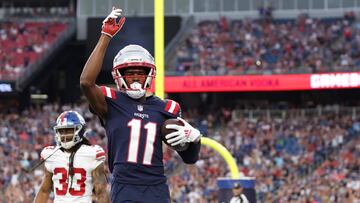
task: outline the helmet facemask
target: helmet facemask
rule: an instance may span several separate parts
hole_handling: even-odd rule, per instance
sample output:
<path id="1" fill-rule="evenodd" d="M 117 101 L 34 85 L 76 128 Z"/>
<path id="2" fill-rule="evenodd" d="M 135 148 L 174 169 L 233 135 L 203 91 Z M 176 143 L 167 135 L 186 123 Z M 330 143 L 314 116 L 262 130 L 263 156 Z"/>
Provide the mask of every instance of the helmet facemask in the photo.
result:
<path id="1" fill-rule="evenodd" d="M 69 149 L 76 145 L 78 143 L 82 141 L 82 137 L 79 135 L 82 133 L 79 133 L 83 130 L 83 126 L 79 124 L 78 125 L 70 126 L 62 127 L 64 126 L 55 126 L 54 128 L 56 136 L 55 134 L 55 136 L 57 144 L 65 149 Z M 68 138 L 71 136 L 71 139 Z M 70 130 L 65 130 L 68 129 Z"/>
<path id="2" fill-rule="evenodd" d="M 152 80 L 155 76 L 155 67 L 154 60 L 147 50 L 142 47 L 138 45 L 129 45 L 120 50 L 114 59 L 112 74 L 113 79 L 114 79 L 117 86 L 120 91 L 125 91 L 128 96 L 134 99 L 139 99 L 145 95 L 147 89 L 151 88 L 151 84 Z M 146 70 L 146 74 L 127 75 L 125 72 L 134 69 L 140 69 L 142 68 Z M 142 78 L 142 82 L 134 81 L 128 84 L 127 79 L 133 77 Z"/>
<path id="3" fill-rule="evenodd" d="M 129 66 L 131 67 L 118 68 L 114 68 L 112 74 L 116 84 L 119 90 L 122 91 L 126 92 L 127 95 L 134 99 L 139 99 L 145 95 L 147 89 L 150 89 L 152 80 L 155 76 L 155 70 L 154 68 L 142 67 L 133 67 Z M 146 69 L 146 73 L 144 74 L 129 75 L 125 73 L 126 70 L 130 70 L 132 69 Z M 131 78 L 136 78 L 136 80 L 129 83 L 129 82 L 126 81 L 133 79 Z"/>

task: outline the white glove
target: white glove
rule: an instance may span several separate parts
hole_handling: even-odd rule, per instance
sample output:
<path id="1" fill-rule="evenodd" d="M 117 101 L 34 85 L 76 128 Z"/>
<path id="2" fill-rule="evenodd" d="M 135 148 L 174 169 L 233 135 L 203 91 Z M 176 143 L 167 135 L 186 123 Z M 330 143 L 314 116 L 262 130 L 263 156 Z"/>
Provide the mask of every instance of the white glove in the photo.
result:
<path id="1" fill-rule="evenodd" d="M 188 143 L 193 142 L 199 142 L 200 139 L 202 135 L 201 134 L 198 130 L 193 127 L 188 123 L 184 120 L 182 118 L 178 117 L 177 119 L 178 119 L 184 123 L 184 126 L 180 126 L 175 124 L 169 124 L 165 126 L 167 129 L 171 129 L 176 130 L 176 131 L 169 134 L 165 136 L 165 137 L 170 145 L 173 146 L 180 144 Z"/>
<path id="2" fill-rule="evenodd" d="M 116 19 L 120 16 L 121 16 L 122 9 L 118 9 L 114 7 L 113 6 L 111 13 L 104 19 L 102 23 L 106 23 L 111 19 Z"/>

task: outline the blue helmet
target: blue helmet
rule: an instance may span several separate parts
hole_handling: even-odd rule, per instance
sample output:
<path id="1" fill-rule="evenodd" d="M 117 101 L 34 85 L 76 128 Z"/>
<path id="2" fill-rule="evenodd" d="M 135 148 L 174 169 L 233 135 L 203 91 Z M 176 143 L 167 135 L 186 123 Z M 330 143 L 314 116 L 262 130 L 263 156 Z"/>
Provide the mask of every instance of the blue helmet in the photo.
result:
<path id="1" fill-rule="evenodd" d="M 57 119 L 56 121 L 56 125 L 54 127 L 55 134 L 55 138 L 57 145 L 66 149 L 69 149 L 78 143 L 82 141 L 85 128 L 85 124 L 86 124 L 84 119 L 78 112 L 74 111 L 66 111 L 62 113 L 61 113 Z M 73 136 L 71 141 L 65 142 L 62 141 L 62 136 L 69 136 L 69 134 L 62 134 L 61 131 L 63 129 L 73 129 Z"/>

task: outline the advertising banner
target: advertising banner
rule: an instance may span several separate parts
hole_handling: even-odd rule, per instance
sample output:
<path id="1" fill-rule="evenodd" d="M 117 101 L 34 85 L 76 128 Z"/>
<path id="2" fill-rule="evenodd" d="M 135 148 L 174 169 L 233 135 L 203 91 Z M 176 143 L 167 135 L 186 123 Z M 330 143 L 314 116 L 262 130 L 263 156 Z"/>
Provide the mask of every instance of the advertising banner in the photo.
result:
<path id="1" fill-rule="evenodd" d="M 334 89 L 351 88 L 360 88 L 360 72 L 353 72 L 351 73 L 333 73 L 311 74 L 268 75 L 252 75 L 230 76 L 170 76 L 165 77 L 165 91 L 169 93 L 192 92 L 229 92 L 260 91 L 284 91 L 307 90 Z"/>

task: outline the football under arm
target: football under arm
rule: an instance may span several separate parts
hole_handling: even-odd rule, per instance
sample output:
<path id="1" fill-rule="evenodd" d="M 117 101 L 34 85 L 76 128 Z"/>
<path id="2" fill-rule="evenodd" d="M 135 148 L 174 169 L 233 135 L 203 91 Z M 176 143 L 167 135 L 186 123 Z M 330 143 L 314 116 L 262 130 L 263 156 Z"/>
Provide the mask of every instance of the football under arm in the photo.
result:
<path id="1" fill-rule="evenodd" d="M 104 34 L 102 34 L 96 46 L 87 61 L 84 67 L 80 77 L 80 86 L 82 91 L 86 97 L 92 108 L 101 118 L 105 118 L 107 111 L 107 107 L 106 103 L 105 98 L 100 88 L 96 84 L 96 79 L 102 67 L 103 61 L 108 45 L 111 39 Z"/>
<path id="2" fill-rule="evenodd" d="M 104 167 L 104 163 L 101 163 L 93 172 L 92 170 L 92 175 L 94 187 L 95 194 L 98 203 L 109 203 L 110 201 L 109 197 L 109 193 L 106 186 L 107 186 L 107 181 L 105 172 Z"/>
<path id="3" fill-rule="evenodd" d="M 38 192 L 36 195 L 35 200 L 34 198 L 34 203 L 46 203 L 48 200 L 50 192 L 51 194 L 52 188 L 52 176 L 53 174 L 48 171 L 44 168 L 44 174 L 42 183 Z"/>

